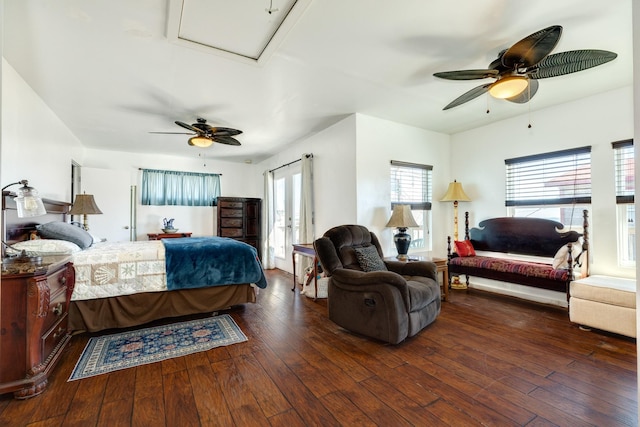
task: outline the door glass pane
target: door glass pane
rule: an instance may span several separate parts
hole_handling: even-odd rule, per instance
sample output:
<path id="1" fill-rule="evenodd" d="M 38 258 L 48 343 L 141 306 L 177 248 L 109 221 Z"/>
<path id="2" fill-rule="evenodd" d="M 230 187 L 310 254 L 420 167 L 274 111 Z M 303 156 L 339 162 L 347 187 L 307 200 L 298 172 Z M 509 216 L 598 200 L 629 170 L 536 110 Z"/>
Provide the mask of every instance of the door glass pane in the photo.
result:
<path id="1" fill-rule="evenodd" d="M 274 202 L 275 210 L 274 233 L 274 253 L 276 257 L 283 258 L 285 255 L 285 235 L 287 218 L 286 217 L 285 205 L 286 201 L 285 186 L 285 178 L 279 178 L 274 180 Z"/>

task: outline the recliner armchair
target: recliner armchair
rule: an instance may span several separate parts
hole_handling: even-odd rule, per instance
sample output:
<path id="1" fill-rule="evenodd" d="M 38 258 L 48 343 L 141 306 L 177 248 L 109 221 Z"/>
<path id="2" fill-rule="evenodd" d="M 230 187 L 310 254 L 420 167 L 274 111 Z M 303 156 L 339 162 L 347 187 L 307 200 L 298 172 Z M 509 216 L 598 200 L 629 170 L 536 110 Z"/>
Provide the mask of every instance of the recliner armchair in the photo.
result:
<path id="1" fill-rule="evenodd" d="M 358 225 L 342 225 L 331 229 L 314 242 L 315 251 L 323 269 L 329 278 L 328 291 L 328 310 L 330 320 L 350 331 L 394 344 L 400 343 L 406 338 L 414 335 L 433 322 L 440 313 L 441 304 L 440 287 L 437 281 L 436 266 L 433 262 L 415 262 L 383 261 L 383 254 L 377 236 L 365 227 Z"/>

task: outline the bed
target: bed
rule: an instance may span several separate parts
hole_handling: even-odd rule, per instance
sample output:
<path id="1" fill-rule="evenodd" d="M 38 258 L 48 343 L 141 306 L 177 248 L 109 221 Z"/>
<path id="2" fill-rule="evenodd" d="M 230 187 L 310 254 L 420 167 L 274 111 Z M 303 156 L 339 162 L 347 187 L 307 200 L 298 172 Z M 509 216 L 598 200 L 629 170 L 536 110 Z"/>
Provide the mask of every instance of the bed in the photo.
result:
<path id="1" fill-rule="evenodd" d="M 234 270 L 225 268 L 232 262 L 230 257 L 219 254 L 206 256 L 202 245 L 219 245 L 227 243 L 245 245 L 255 256 L 255 248 L 232 239 L 214 238 L 184 238 L 172 240 L 171 244 L 181 246 L 177 253 L 175 249 L 167 251 L 166 244 L 170 241 L 109 242 L 97 243 L 88 248 L 70 255 L 75 269 L 76 282 L 69 309 L 69 328 L 75 332 L 94 332 L 107 329 L 136 326 L 160 319 L 202 313 L 208 313 L 255 301 L 259 286 L 266 287 L 266 280 L 257 256 L 253 258 L 255 265 L 249 260 Z M 37 228 L 44 224 L 67 221 L 70 203 L 44 199 L 47 215 L 35 218 L 18 218 L 12 198 L 6 191 L 3 195 L 2 219 L 4 241 L 10 244 L 31 240 Z M 195 288 L 184 287 L 184 283 L 194 272 L 198 274 L 203 271 L 218 274 L 222 279 L 250 277 L 250 281 L 228 282 L 206 283 L 205 276 L 199 277 Z M 252 273 L 248 276 L 240 270 L 247 270 L 249 265 Z M 185 259 L 192 262 L 191 268 L 184 263 Z M 167 258 L 175 259 L 172 265 Z"/>

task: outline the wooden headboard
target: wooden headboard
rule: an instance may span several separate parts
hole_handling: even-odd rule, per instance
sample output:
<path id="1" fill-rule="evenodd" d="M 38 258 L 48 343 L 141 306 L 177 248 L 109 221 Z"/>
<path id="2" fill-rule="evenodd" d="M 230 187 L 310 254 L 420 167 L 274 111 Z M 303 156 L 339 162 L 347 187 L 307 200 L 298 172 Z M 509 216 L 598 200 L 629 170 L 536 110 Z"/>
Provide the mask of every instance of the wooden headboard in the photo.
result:
<path id="1" fill-rule="evenodd" d="M 29 218 L 19 218 L 17 214 L 17 207 L 14 198 L 17 194 L 6 191 L 2 193 L 2 237 L 3 241 L 9 244 L 21 241 L 28 240 L 30 233 L 34 230 L 37 225 L 53 221 L 66 221 L 72 204 L 68 202 L 59 201 L 48 199 L 43 199 L 43 203 L 47 212 L 47 215 Z M 2 252 L 4 255 L 4 246 Z"/>

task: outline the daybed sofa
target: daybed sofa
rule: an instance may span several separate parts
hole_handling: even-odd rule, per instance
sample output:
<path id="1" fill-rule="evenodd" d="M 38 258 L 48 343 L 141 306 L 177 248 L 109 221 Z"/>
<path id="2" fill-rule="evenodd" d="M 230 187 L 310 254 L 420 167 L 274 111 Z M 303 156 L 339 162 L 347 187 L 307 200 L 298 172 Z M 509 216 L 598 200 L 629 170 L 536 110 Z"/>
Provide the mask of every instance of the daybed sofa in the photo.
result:
<path id="1" fill-rule="evenodd" d="M 465 275 L 468 286 L 470 276 L 480 277 L 567 293 L 568 300 L 569 284 L 575 275 L 574 267 L 580 265 L 580 275 L 588 275 L 588 257 L 586 251 L 588 247 L 588 233 L 587 212 L 585 209 L 582 234 L 575 231 L 563 231 L 564 225 L 553 220 L 525 217 L 520 218 L 512 217 L 492 218 L 480 222 L 478 227 L 469 229 L 469 214 L 465 211 L 465 241 L 453 242 L 457 252 L 452 254 L 450 237 L 448 237 L 448 266 L 450 276 Z"/>

